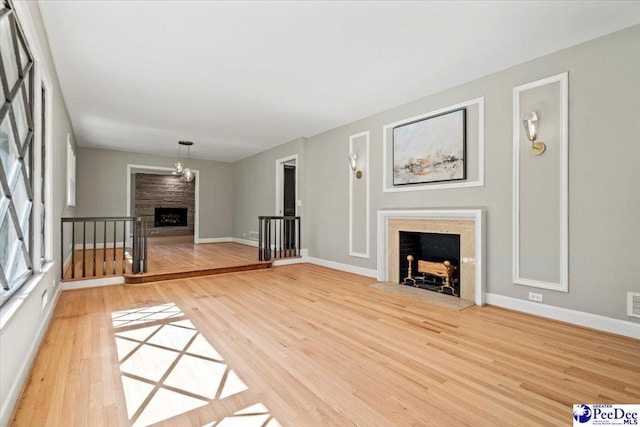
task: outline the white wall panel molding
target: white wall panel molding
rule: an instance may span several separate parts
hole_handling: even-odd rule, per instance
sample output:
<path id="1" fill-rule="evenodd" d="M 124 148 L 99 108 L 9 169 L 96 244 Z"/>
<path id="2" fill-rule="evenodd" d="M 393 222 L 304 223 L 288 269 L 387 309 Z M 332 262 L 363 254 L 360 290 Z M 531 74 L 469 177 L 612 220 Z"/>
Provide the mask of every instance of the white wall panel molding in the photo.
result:
<path id="1" fill-rule="evenodd" d="M 349 136 L 349 151 L 348 155 L 353 152 L 357 152 L 359 158 L 358 165 L 363 174 L 362 179 L 357 179 L 349 168 L 349 255 L 355 257 L 366 258 L 370 258 L 370 169 L 369 164 L 370 154 L 370 133 L 369 130 L 355 134 Z M 356 228 L 359 232 L 357 243 L 355 240 L 355 232 Z M 365 249 L 363 251 L 355 250 L 356 247 Z M 356 201 L 354 194 L 359 196 Z"/>
<path id="2" fill-rule="evenodd" d="M 521 85 L 513 88 L 513 236 L 513 284 L 568 292 L 568 106 L 568 73 L 566 72 Z M 548 147 L 541 156 L 532 156 L 527 148 L 528 141 L 523 131 L 522 118 L 530 110 L 541 110 L 539 138 Z M 527 232 L 530 226 L 532 231 Z"/>
<path id="3" fill-rule="evenodd" d="M 384 125 L 383 130 L 383 162 L 382 166 L 383 182 L 383 192 L 400 192 L 430 190 L 473 187 L 479 187 L 484 186 L 484 158 L 485 154 L 484 139 L 484 96 L 473 99 L 408 118 Z M 463 181 L 454 181 L 446 183 L 420 184 L 393 186 L 392 172 L 393 166 L 393 143 L 392 132 L 395 127 L 445 113 L 451 111 L 467 107 L 477 109 L 477 116 L 467 115 L 467 121 L 474 120 L 477 124 L 477 141 L 470 141 L 467 134 L 467 153 L 470 153 L 472 147 L 475 154 L 472 158 L 467 154 L 467 168 L 474 167 L 474 174 Z M 475 143 L 475 147 L 468 146 Z"/>

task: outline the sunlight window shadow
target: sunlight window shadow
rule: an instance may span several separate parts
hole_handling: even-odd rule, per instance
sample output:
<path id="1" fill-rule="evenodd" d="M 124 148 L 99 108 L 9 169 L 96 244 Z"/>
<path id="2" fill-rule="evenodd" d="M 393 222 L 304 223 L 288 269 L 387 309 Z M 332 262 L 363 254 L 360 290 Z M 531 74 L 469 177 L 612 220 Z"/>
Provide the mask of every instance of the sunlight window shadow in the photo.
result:
<path id="1" fill-rule="evenodd" d="M 155 306 L 112 312 L 112 322 L 115 332 L 115 340 L 127 413 L 131 426 L 140 427 L 148 426 L 215 403 L 249 389 L 236 373 L 231 369 L 220 354 L 202 335 L 176 304 L 170 303 Z M 227 427 L 240 426 L 263 426 L 276 427 L 280 425 L 261 402 L 237 411 L 226 409 L 233 406 L 234 402 L 227 402 L 224 407 L 231 415 L 205 426 Z"/>

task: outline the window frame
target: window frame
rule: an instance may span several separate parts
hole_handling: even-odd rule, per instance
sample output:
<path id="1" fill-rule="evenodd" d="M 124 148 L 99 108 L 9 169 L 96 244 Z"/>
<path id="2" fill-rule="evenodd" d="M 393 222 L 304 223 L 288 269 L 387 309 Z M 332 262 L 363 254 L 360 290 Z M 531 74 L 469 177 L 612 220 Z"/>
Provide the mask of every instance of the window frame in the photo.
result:
<path id="1" fill-rule="evenodd" d="M 28 152 L 28 165 L 22 160 L 16 160 L 19 168 L 14 179 L 23 181 L 27 190 L 30 207 L 28 215 L 28 241 L 20 243 L 21 249 L 15 253 L 21 252 L 28 267 L 24 273 L 13 279 L 5 277 L 5 272 L 0 265 L 0 306 L 6 304 L 33 276 L 45 272 L 52 264 L 53 257 L 52 234 L 52 198 L 51 191 L 52 169 L 52 84 L 46 64 L 42 60 L 41 49 L 30 19 L 30 12 L 25 4 L 15 4 L 10 0 L 0 0 L 6 8 L 0 9 L 0 20 L 9 19 L 13 45 L 19 70 L 18 79 L 13 88 L 9 88 L 4 66 L 0 65 L 0 76 L 6 100 L 0 107 L 0 117 L 6 117 L 10 122 L 11 131 L 19 138 L 14 110 L 17 94 L 21 92 L 26 112 L 28 131 L 24 146 L 20 143 L 20 157 Z M 12 202 L 3 196 L 2 204 L 7 201 L 6 213 L 0 218 L 0 222 L 6 218 L 16 223 L 16 209 L 12 209 Z M 11 177 L 2 176 L 3 193 L 15 187 L 7 180 Z M 21 53 L 17 51 L 19 45 L 22 49 L 23 56 L 27 58 L 26 65 L 22 67 Z"/>

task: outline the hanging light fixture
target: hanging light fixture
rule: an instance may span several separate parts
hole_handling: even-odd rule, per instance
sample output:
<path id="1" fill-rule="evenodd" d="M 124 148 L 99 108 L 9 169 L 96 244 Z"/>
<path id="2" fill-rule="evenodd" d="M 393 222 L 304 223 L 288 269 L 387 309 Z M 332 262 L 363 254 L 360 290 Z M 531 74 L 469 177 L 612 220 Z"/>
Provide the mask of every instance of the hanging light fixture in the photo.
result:
<path id="1" fill-rule="evenodd" d="M 175 164 L 176 173 L 180 174 L 180 179 L 187 182 L 190 182 L 194 180 L 195 176 L 194 172 L 180 160 Z M 194 143 L 191 141 L 179 141 L 179 146 L 186 146 L 188 151 L 187 157 L 187 161 L 190 160 L 190 148 Z M 178 166 L 180 166 L 180 170 L 178 170 Z"/>
<path id="2" fill-rule="evenodd" d="M 184 167 L 184 163 L 181 159 L 181 146 L 186 144 L 189 141 L 180 141 L 178 142 L 179 146 L 179 159 L 174 164 L 174 174 L 177 175 L 181 175 L 183 171 Z"/>

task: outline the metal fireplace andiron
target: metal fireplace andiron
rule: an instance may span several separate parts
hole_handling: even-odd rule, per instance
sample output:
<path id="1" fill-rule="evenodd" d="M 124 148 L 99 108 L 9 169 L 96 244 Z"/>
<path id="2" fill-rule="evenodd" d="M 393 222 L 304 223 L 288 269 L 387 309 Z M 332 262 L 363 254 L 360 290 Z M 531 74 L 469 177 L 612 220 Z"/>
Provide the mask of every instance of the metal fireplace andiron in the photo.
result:
<path id="1" fill-rule="evenodd" d="M 418 272 L 422 273 L 422 277 L 414 277 L 412 274 L 412 263 L 414 259 L 413 255 L 407 255 L 408 267 L 408 274 L 404 281 L 404 285 L 411 285 L 418 288 L 422 284 L 434 284 L 433 279 L 441 281 L 438 292 L 443 292 L 446 287 L 451 290 L 452 295 L 457 296 L 454 287 L 458 280 L 456 274 L 457 267 L 448 260 L 441 262 L 437 262 L 418 260 Z"/>

